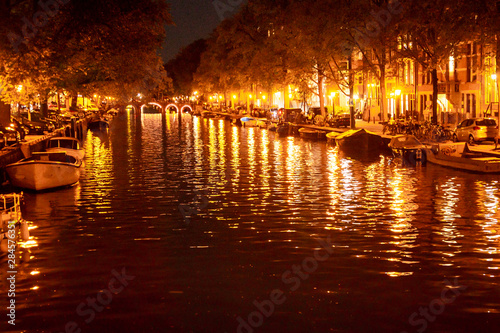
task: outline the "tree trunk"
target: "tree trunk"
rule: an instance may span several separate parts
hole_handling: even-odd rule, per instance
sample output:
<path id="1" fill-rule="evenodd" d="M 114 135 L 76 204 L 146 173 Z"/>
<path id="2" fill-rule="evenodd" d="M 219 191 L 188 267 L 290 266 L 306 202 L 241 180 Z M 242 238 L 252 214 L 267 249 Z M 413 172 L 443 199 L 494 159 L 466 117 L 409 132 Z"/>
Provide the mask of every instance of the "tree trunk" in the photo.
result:
<path id="1" fill-rule="evenodd" d="M 9 123 L 10 125 L 10 104 L 4 103 L 1 99 L 0 102 L 0 125 L 4 126 L 8 126 Z"/>
<path id="2" fill-rule="evenodd" d="M 324 78 L 321 71 L 318 71 L 318 87 L 319 99 L 321 115 L 322 115 L 324 119 L 326 116 L 325 108 L 324 97 L 323 86 Z"/>
<path id="3" fill-rule="evenodd" d="M 349 89 L 349 95 L 350 115 L 350 124 L 351 129 L 355 129 L 356 128 L 355 124 L 354 107 L 354 98 L 353 100 L 354 94 L 354 77 L 352 69 L 352 58 L 350 54 L 348 57 L 349 79 L 348 77 L 349 83 L 348 81 Z"/>
<path id="4" fill-rule="evenodd" d="M 432 97 L 432 115 L 433 113 L 432 120 L 432 124 L 437 124 L 437 109 L 438 89 L 438 82 L 437 69 L 433 68 L 431 73 L 432 77 L 433 94 Z"/>
<path id="5" fill-rule="evenodd" d="M 48 117 L 48 95 L 46 92 L 42 92 L 40 95 L 40 111 L 43 116 L 44 117 Z"/>
<path id="6" fill-rule="evenodd" d="M 386 95 L 386 91 L 385 70 L 385 63 L 381 65 L 380 70 L 381 75 L 380 76 L 380 94 L 379 99 L 380 97 L 380 121 L 384 122 L 387 108 L 386 107 L 387 100 Z"/>
<path id="7" fill-rule="evenodd" d="M 79 93 L 74 93 L 72 94 L 71 103 L 71 107 L 75 108 L 77 106 L 78 94 Z"/>

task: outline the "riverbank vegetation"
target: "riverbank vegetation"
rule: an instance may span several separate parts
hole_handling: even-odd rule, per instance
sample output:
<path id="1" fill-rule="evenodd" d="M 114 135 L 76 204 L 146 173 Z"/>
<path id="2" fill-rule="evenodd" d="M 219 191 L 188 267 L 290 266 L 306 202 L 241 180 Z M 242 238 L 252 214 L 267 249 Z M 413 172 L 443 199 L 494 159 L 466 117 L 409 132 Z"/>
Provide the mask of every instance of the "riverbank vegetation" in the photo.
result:
<path id="1" fill-rule="evenodd" d="M 49 0 L 45 1 L 25 0 L 0 0 L 0 69 L 1 99 L 6 103 L 38 100 L 42 109 L 47 109 L 47 101 L 50 94 L 63 92 L 73 95 L 91 96 L 97 92 L 101 95 L 127 99 L 140 93 L 146 94 L 165 81 L 165 72 L 158 52 L 165 38 L 165 24 L 172 24 L 168 4 L 161 0 L 143 0 L 127 1 L 109 0 L 105 1 L 93 0 Z"/>

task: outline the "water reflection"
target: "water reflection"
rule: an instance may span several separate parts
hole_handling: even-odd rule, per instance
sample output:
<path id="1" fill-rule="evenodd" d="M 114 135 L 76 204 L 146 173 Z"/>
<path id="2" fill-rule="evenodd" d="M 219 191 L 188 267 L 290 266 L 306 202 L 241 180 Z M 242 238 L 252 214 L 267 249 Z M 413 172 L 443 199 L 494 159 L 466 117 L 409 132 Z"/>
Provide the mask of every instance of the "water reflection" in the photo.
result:
<path id="1" fill-rule="evenodd" d="M 86 165 L 79 184 L 59 192 L 27 195 L 26 218 L 33 220 L 38 227 L 33 233 L 38 246 L 31 249 L 33 254 L 20 280 L 19 291 L 23 301 L 21 330 L 63 331 L 65 322 L 73 320 L 76 306 L 90 295 L 94 295 L 108 282 L 111 269 L 124 267 L 137 277 L 133 284 L 87 327 L 92 332 L 160 330 L 167 328 L 175 332 L 236 331 L 238 324 L 235 318 L 256 311 L 252 301 L 267 299 L 272 289 L 283 288 L 282 274 L 300 265 L 319 248 L 317 239 L 330 239 L 334 244 L 332 256 L 318 264 L 296 291 L 286 293 L 286 300 L 260 329 L 266 331 L 362 332 L 374 327 L 389 332 L 407 330 L 409 315 L 441 295 L 443 280 L 457 277 L 473 290 L 447 308 L 435 331 L 455 331 L 463 325 L 485 328 L 485 324 L 470 313 L 486 314 L 500 310 L 500 304 L 492 291 L 497 285 L 500 256 L 498 252 L 500 184 L 495 177 L 473 175 L 437 167 L 401 168 L 384 156 L 367 160 L 350 158 L 321 142 L 310 142 L 294 137 L 281 138 L 265 129 L 236 127 L 225 121 L 169 113 L 165 116 L 126 114 L 115 119 L 107 136 L 89 132 L 86 141 Z M 196 204 L 196 190 L 204 190 L 209 202 L 186 223 L 178 209 L 180 204 Z"/>

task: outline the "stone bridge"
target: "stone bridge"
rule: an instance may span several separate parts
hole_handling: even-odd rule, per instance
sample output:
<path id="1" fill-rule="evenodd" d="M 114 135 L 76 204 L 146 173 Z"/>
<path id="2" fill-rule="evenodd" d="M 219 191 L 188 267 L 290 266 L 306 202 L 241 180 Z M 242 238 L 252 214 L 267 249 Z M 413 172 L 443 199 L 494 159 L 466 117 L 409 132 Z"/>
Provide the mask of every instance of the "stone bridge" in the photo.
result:
<path id="1" fill-rule="evenodd" d="M 195 108 L 194 104 L 190 103 L 180 103 L 166 102 L 158 101 L 142 102 L 134 101 L 123 105 L 124 109 L 127 107 L 132 106 L 135 112 L 142 113 L 145 107 L 149 106 L 153 106 L 160 113 L 164 114 L 167 110 L 172 110 L 178 113 L 183 112 L 193 112 Z"/>

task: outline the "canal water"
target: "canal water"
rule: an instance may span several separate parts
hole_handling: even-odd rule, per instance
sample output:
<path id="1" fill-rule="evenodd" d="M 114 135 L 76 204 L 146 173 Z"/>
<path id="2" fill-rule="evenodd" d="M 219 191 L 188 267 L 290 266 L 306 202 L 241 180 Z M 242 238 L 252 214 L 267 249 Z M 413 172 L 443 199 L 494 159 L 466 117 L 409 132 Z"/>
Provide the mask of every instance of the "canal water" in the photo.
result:
<path id="1" fill-rule="evenodd" d="M 25 193 L 24 218 L 33 222 L 32 241 L 19 250 L 15 289 L 16 326 L 10 325 L 5 314 L 0 323 L 2 332 L 423 332 L 497 332 L 500 324 L 500 184 L 498 176 L 478 175 L 432 166 L 405 169 L 386 155 L 367 160 L 350 158 L 323 142 L 311 142 L 293 137 L 279 137 L 266 129 L 234 127 L 227 121 L 172 114 L 148 114 L 137 117 L 132 113 L 114 118 L 109 134 L 87 132 L 85 165 L 79 184 L 70 188 L 38 194 Z M 0 290 L 7 295 L 7 257 L 0 260 L 1 275 Z"/>

